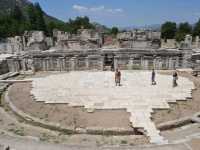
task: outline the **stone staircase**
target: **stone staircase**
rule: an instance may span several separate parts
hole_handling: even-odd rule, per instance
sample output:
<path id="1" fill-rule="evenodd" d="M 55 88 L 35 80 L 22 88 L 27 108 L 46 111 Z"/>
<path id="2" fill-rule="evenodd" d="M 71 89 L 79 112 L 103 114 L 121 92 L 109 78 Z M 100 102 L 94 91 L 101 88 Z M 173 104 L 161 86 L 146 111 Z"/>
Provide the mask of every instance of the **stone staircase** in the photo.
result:
<path id="1" fill-rule="evenodd" d="M 143 127 L 144 130 L 146 135 L 150 138 L 150 143 L 159 144 L 165 144 L 169 142 L 163 138 L 160 134 L 160 131 L 156 129 L 155 125 L 150 118 L 151 117 L 151 113 L 150 112 L 148 113 L 141 111 L 132 110 L 128 109 L 130 110 L 126 110 L 130 113 L 131 113 L 131 117 L 129 118 L 131 123 L 134 128 L 139 128 Z"/>

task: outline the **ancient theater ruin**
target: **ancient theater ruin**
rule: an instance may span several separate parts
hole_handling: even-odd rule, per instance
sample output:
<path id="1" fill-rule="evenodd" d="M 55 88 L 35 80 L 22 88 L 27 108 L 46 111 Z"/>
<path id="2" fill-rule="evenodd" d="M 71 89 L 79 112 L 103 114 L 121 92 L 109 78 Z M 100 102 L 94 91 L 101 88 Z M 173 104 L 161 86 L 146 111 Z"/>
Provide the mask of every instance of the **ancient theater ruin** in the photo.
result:
<path id="1" fill-rule="evenodd" d="M 0 61 L 0 70 L 1 74 L 9 73 L 19 73 L 25 75 L 30 75 L 24 80 L 31 81 L 30 95 L 36 103 L 42 102 L 46 104 L 67 104 L 71 107 L 83 107 L 88 113 L 92 113 L 98 110 L 112 110 L 125 109 L 130 115 L 129 119 L 132 128 L 142 129 L 144 135 L 148 137 L 151 143 L 167 143 L 167 139 L 163 138 L 153 122 L 152 117 L 154 110 L 170 110 L 170 103 L 175 103 L 179 100 L 186 101 L 192 97 L 191 92 L 195 87 L 194 83 L 186 77 L 179 77 L 178 82 L 178 87 L 172 88 L 172 75 L 163 73 L 162 70 L 179 70 L 199 68 L 199 37 L 192 41 L 192 36 L 187 35 L 182 43 L 177 43 L 172 40 L 162 40 L 160 31 L 149 30 L 135 30 L 118 33 L 116 37 L 110 37 L 104 33 L 96 31 L 92 29 L 82 29 L 78 30 L 77 34 L 73 34 L 61 31 L 55 29 L 52 37 L 48 37 L 41 31 L 26 31 L 23 36 L 10 37 L 0 43 L 1 56 Z M 120 69 L 122 76 L 120 87 L 115 87 L 114 72 L 117 68 Z M 151 86 L 151 70 L 156 69 L 156 76 L 157 86 Z M 45 75 L 37 76 L 45 72 Z"/>

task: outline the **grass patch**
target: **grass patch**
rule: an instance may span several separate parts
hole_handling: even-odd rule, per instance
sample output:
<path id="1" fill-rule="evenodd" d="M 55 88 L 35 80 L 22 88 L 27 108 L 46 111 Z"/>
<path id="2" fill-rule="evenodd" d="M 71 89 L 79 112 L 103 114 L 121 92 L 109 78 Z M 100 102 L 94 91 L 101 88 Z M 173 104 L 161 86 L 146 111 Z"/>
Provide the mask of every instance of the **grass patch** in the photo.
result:
<path id="1" fill-rule="evenodd" d="M 129 143 L 125 140 L 121 140 L 121 144 L 126 144 Z"/>
<path id="2" fill-rule="evenodd" d="M 48 114 L 45 114 L 44 118 L 48 118 Z"/>
<path id="3" fill-rule="evenodd" d="M 21 136 L 25 136 L 24 131 L 24 129 L 23 128 L 19 129 L 14 129 L 12 128 L 8 130 L 8 131 L 12 132 L 17 135 Z"/>
<path id="4" fill-rule="evenodd" d="M 135 144 L 133 143 L 128 144 L 131 146 L 135 146 Z"/>
<path id="5" fill-rule="evenodd" d="M 40 138 L 40 142 L 41 141 L 45 142 L 43 141 L 49 141 L 51 137 L 47 134 L 45 133 L 44 132 Z"/>

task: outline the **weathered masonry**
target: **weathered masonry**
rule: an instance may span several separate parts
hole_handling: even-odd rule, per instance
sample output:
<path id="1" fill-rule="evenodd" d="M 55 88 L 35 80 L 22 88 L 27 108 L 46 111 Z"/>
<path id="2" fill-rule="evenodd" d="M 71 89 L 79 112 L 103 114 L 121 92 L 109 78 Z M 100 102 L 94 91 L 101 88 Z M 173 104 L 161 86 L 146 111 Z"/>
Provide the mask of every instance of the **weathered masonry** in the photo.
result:
<path id="1" fill-rule="evenodd" d="M 172 50 L 174 51 L 166 50 L 140 50 L 122 49 L 117 50 L 96 50 L 82 51 L 60 52 L 44 52 L 32 53 L 26 54 L 22 56 L 14 57 L 7 58 L 8 67 L 10 72 L 27 71 L 31 70 L 34 71 L 60 71 L 93 70 L 107 70 L 119 68 L 123 70 L 139 70 L 137 69 L 149 70 L 154 68 L 159 70 L 166 69 L 170 69 L 190 67 L 186 61 L 189 61 L 186 56 L 189 54 L 179 50 Z"/>

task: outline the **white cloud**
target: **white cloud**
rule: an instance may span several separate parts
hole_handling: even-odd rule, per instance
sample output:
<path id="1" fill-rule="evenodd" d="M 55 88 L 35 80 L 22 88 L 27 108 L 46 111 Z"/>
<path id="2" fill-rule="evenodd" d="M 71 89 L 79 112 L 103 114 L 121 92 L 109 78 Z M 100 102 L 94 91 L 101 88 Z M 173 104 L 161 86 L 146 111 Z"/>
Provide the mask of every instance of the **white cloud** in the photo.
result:
<path id="1" fill-rule="evenodd" d="M 110 8 L 106 8 L 105 6 L 89 7 L 84 6 L 75 4 L 74 6 L 73 4 L 73 9 L 80 12 L 99 12 L 110 13 L 114 13 L 112 14 L 117 13 L 123 13 L 124 12 L 123 9 L 119 8 L 115 9 Z"/>
<path id="2" fill-rule="evenodd" d="M 79 11 L 87 11 L 88 9 L 89 8 L 79 5 L 73 5 L 73 9 Z"/>

